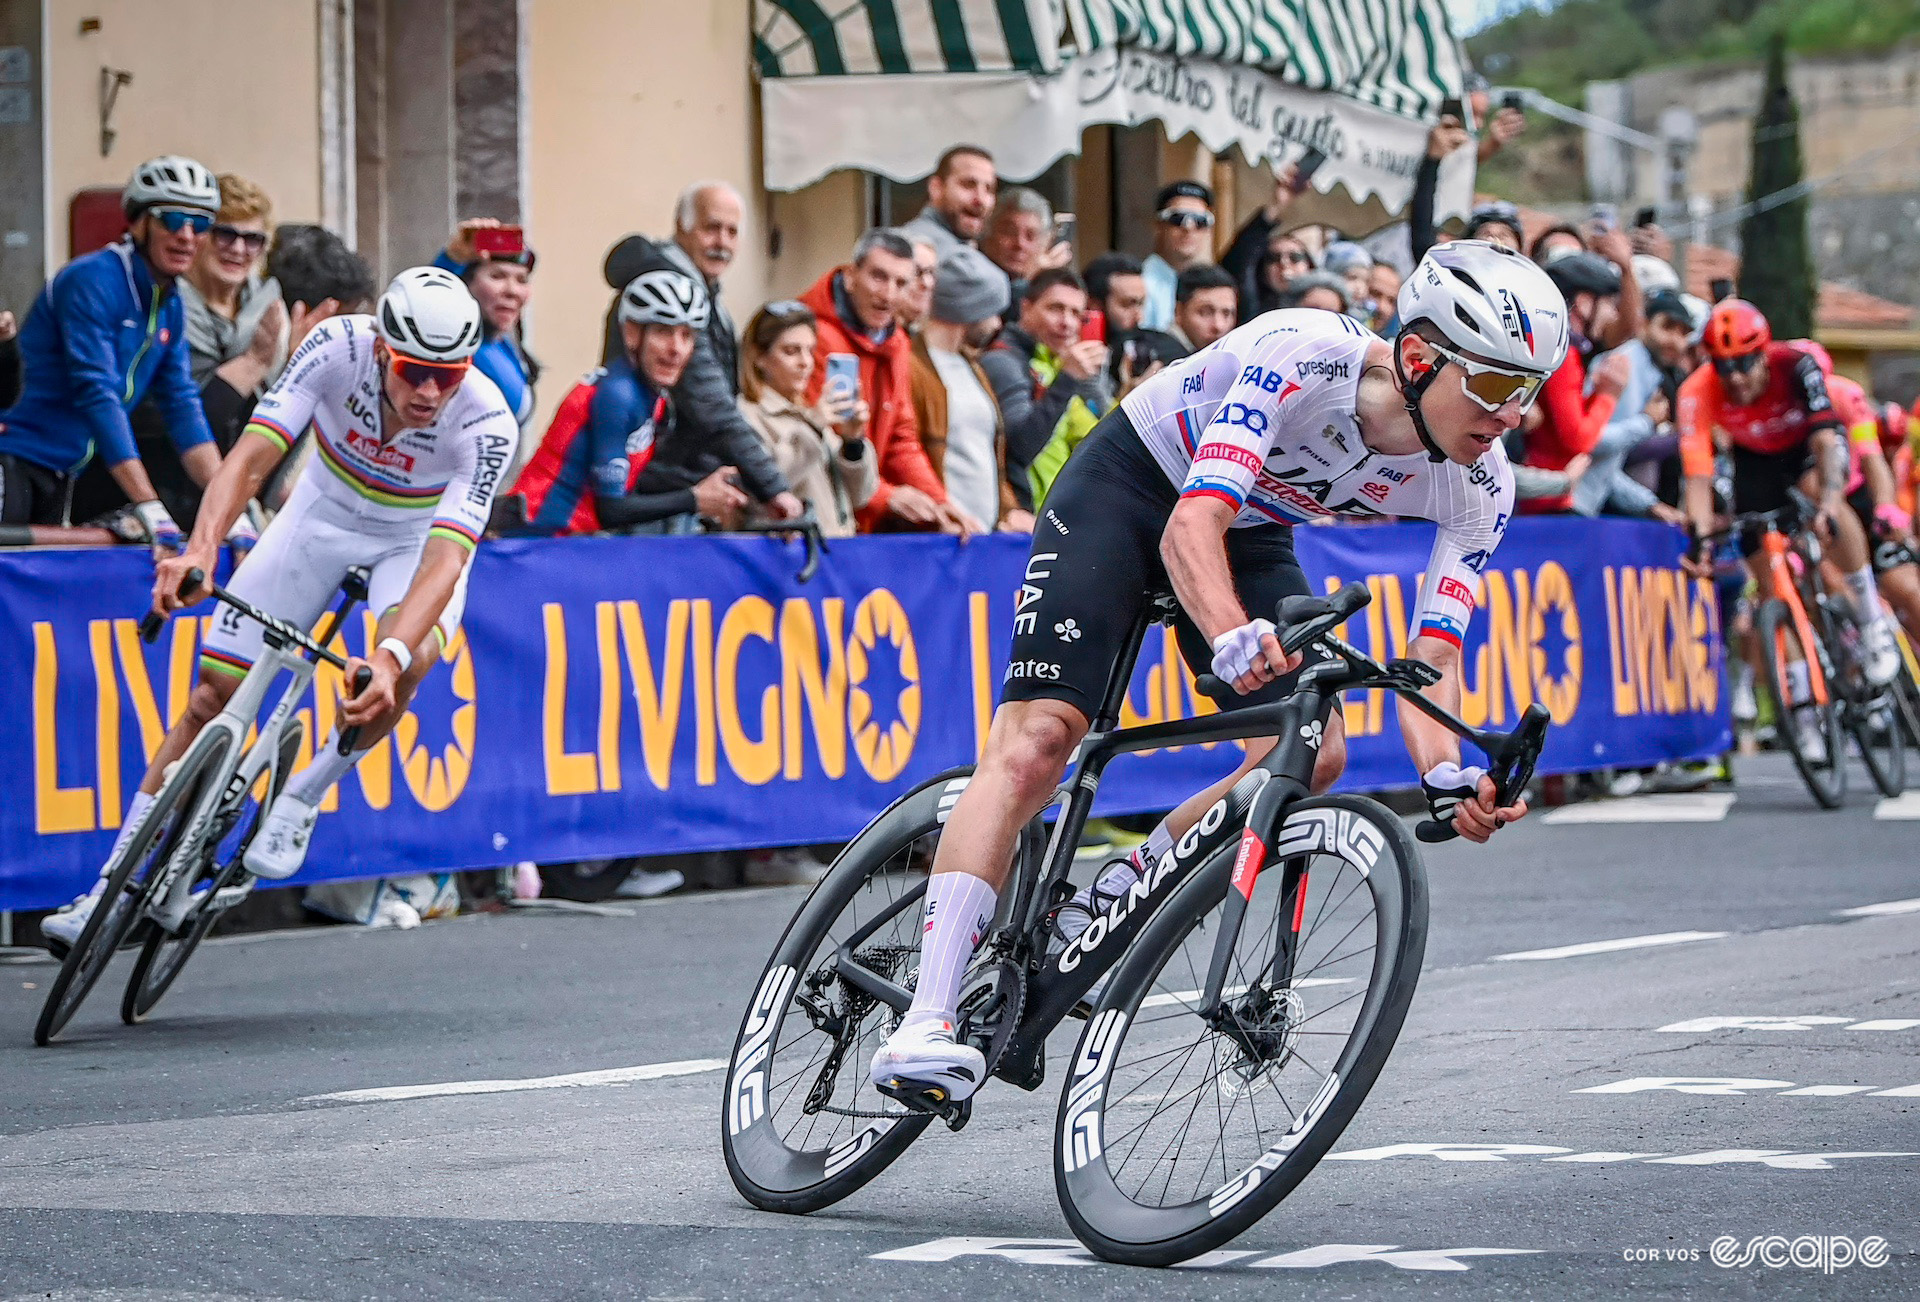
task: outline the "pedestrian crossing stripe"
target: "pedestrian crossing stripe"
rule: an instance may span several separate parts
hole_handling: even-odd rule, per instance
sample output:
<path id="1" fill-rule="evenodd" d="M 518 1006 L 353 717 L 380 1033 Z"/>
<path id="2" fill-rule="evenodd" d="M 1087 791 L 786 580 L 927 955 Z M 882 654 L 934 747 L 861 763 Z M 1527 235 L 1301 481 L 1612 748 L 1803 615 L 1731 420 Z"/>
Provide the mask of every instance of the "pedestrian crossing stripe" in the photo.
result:
<path id="1" fill-rule="evenodd" d="M 1716 822 L 1726 819 L 1737 796 L 1731 792 L 1697 792 L 1642 795 L 1562 806 L 1548 811 L 1542 816 L 1542 822 L 1551 825 L 1578 824 Z"/>

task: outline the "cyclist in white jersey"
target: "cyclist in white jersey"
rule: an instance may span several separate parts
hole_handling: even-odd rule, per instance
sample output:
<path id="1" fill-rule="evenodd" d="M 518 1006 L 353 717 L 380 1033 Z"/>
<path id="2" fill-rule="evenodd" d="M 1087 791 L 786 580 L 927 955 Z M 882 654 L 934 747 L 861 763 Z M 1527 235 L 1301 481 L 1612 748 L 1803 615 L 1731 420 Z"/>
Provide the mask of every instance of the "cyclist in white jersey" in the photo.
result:
<path id="1" fill-rule="evenodd" d="M 369 687 L 343 704 L 341 727 L 359 727 L 358 750 L 341 757 L 336 733 L 276 799 L 245 857 L 248 870 L 263 878 L 284 879 L 300 869 L 324 793 L 391 728 L 458 628 L 464 605 L 467 567 L 518 445 L 518 424 L 494 383 L 469 365 L 481 338 L 480 310 L 463 283 L 442 269 L 416 267 L 397 276 L 371 315 L 336 316 L 321 323 L 302 341 L 208 487 L 186 551 L 157 565 L 155 608 L 170 612 L 203 599 L 204 589 L 180 600 L 179 588 L 191 568 L 213 576 L 219 543 L 246 503 L 303 436 L 315 439 L 314 453 L 288 499 L 227 585 L 235 595 L 276 618 L 310 629 L 333 600 L 350 566 L 369 568 L 368 604 L 381 618 L 370 657 L 348 661 L 349 683 L 363 663 L 373 672 Z M 202 646 L 200 683 L 155 756 L 122 824 L 123 838 L 133 828 L 172 764 L 225 703 L 261 652 L 262 629 L 223 606 Z M 73 943 L 100 894 L 95 888 L 41 923 L 55 945 Z"/>
<path id="2" fill-rule="evenodd" d="M 1458 241 L 1433 248 L 1404 284 L 1398 304 L 1404 332 L 1390 345 L 1346 316 L 1309 309 L 1266 313 L 1144 382 L 1082 443 L 1041 506 L 1017 611 L 1008 676 L 981 761 L 944 826 L 927 891 L 925 931 L 913 1005 L 871 1064 L 875 1085 L 905 1097 L 936 1089 L 955 1102 L 969 1097 L 985 1075 L 981 1053 L 954 1040 L 955 1000 L 972 949 L 990 925 L 1019 830 L 1048 803 L 1097 706 L 1109 672 L 1151 591 L 1170 585 L 1183 609 L 1175 628 L 1188 666 L 1233 684 L 1244 707 L 1290 694 L 1301 657 L 1284 654 L 1268 616 L 1284 596 L 1312 592 L 1292 553 L 1291 527 L 1336 516 L 1416 516 L 1438 525 L 1406 652 L 1443 673 L 1427 694 L 1453 711 L 1460 707 L 1460 645 L 1473 609 L 1475 586 L 1512 514 L 1512 476 L 1499 437 L 1516 427 L 1568 347 L 1566 302 L 1530 260 L 1485 241 Z M 1458 739 L 1414 710 L 1399 711 L 1400 724 L 1434 816 L 1476 842 L 1527 812 L 1524 802 L 1497 809 L 1494 785 L 1481 769 L 1461 766 Z M 1200 816 L 1274 746 L 1273 738 L 1250 740 L 1239 770 L 1176 808 L 1136 852 L 1061 909 L 1055 928 L 1066 943 L 1147 871 Z M 1313 785 L 1324 791 L 1344 768 L 1344 734 L 1336 711 L 1319 750 Z"/>

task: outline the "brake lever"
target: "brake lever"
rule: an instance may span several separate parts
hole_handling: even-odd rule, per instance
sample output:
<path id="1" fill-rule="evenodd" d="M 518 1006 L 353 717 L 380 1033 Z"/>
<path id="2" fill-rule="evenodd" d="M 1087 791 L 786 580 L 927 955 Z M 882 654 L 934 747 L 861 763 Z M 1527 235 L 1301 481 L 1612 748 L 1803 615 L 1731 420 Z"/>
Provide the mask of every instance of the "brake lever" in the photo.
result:
<path id="1" fill-rule="evenodd" d="M 1530 781 L 1543 748 L 1551 715 L 1545 705 L 1535 702 L 1527 708 L 1518 726 L 1489 751 L 1481 743 L 1486 734 L 1477 731 L 1469 738 L 1486 753 L 1490 765 L 1488 772 L 1496 787 L 1496 807 L 1507 807 L 1514 803 Z M 1451 822 L 1443 823 L 1428 817 L 1415 827 L 1416 838 L 1427 844 L 1439 844 L 1456 838 L 1459 834 Z"/>

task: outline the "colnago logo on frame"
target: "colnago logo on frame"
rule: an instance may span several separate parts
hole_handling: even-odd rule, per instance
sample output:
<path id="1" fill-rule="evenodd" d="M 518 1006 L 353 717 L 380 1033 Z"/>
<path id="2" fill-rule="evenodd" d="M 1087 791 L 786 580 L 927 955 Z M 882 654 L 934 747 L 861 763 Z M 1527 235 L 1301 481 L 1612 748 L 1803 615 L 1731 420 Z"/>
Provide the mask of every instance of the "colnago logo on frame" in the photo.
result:
<path id="1" fill-rule="evenodd" d="M 1717 1266 L 1736 1269 L 1758 1266 L 1777 1269 L 1792 1268 L 1820 1271 L 1829 1274 L 1857 1265 L 1875 1269 L 1885 1266 L 1890 1258 L 1890 1245 L 1886 1239 L 1876 1236 L 1856 1240 L 1846 1235 L 1803 1235 L 1791 1238 L 1782 1235 L 1751 1236 L 1744 1241 L 1734 1236 L 1717 1237 L 1710 1246 L 1709 1259 Z"/>

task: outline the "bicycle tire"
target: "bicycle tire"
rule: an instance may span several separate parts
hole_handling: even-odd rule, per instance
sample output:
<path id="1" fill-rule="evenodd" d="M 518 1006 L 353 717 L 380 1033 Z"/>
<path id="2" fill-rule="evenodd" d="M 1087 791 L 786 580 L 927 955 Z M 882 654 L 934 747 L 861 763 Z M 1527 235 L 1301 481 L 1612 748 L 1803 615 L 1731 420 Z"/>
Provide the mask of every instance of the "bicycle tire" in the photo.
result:
<path id="1" fill-rule="evenodd" d="M 1829 683 L 1829 704 L 1821 709 L 1828 755 L 1825 765 L 1815 765 L 1805 755 L 1788 700 L 1786 673 L 1790 647 L 1798 647 L 1804 659 L 1814 660 L 1815 648 L 1802 645 L 1799 630 L 1786 604 L 1777 597 L 1764 601 L 1756 615 L 1756 627 L 1761 643 L 1769 685 L 1778 714 L 1777 734 L 1817 804 L 1824 809 L 1836 809 L 1843 805 L 1847 779 L 1839 712 Z"/>
<path id="2" fill-rule="evenodd" d="M 146 892 L 154 876 L 153 867 L 167 863 L 189 821 L 179 815 L 197 806 L 205 779 L 224 761 L 231 740 L 225 730 L 209 729 L 196 739 L 171 775 L 164 781 L 140 831 L 134 835 L 109 873 L 107 884 L 85 927 L 63 960 L 37 1020 L 34 1035 L 36 1045 L 45 1046 L 65 1027 L 105 970 L 123 940 L 140 919 Z"/>
<path id="3" fill-rule="evenodd" d="M 1830 656 L 1842 685 L 1840 696 L 1844 721 L 1873 783 L 1882 795 L 1892 798 L 1904 792 L 1906 776 L 1905 742 L 1896 704 L 1900 694 L 1899 679 L 1883 687 L 1873 687 L 1865 677 L 1865 670 L 1855 650 L 1862 638 L 1858 622 L 1851 611 L 1836 606 L 1828 612 L 1831 623 L 1826 630 Z"/>
<path id="4" fill-rule="evenodd" d="M 842 851 L 783 932 L 745 1010 L 732 1054 L 721 1109 L 722 1145 L 728 1171 L 737 1191 L 757 1209 L 799 1215 L 827 1207 L 858 1191 L 895 1161 L 927 1129 L 932 1115 L 910 1111 L 872 1089 L 867 1068 L 874 1047 L 893 1025 L 890 1009 L 869 999 L 863 1008 L 861 998 L 830 972 L 833 951 L 827 946 L 837 924 L 862 893 L 890 876 L 889 896 L 848 937 L 877 918 L 886 920 L 876 933 L 902 941 L 893 957 L 895 978 L 910 988 L 909 951 L 915 973 L 924 878 L 912 856 L 929 836 L 936 836 L 972 769 L 948 770 L 896 800 Z M 800 1109 L 817 1119 L 826 1107 L 807 1112 L 834 1069 L 825 1102 L 845 1098 L 848 1120 L 869 1123 L 846 1127 L 847 1137 L 820 1147 L 809 1147 L 817 1121 L 809 1124 L 799 1147 L 787 1142 L 800 1125 L 783 1136 L 777 1120 L 817 1056 L 790 1077 L 776 1080 L 781 1052 L 824 1030 L 799 1006 L 796 1034 L 787 1036 L 803 985 L 814 999 L 838 997 L 841 1024 L 854 1009 L 850 1031 L 842 1030 L 821 1047 L 828 1056 Z M 836 1141 L 842 1127 L 828 1126 L 827 1141 Z"/>
<path id="5" fill-rule="evenodd" d="M 1058 1111 L 1054 1149 L 1056 1189 L 1064 1214 L 1082 1243 L 1106 1261 L 1165 1267 L 1217 1248 L 1264 1218 L 1316 1165 L 1354 1117 L 1393 1048 L 1417 986 L 1427 929 L 1427 889 L 1419 849 L 1402 820 L 1366 797 L 1339 795 L 1305 799 L 1289 809 L 1278 840 L 1278 855 L 1256 881 L 1257 900 L 1244 915 L 1242 942 L 1277 905 L 1283 864 L 1292 857 L 1310 865 L 1295 917 L 1314 907 L 1316 927 L 1333 892 L 1367 890 L 1374 910 L 1373 947 L 1364 991 L 1326 995 L 1325 1006 L 1307 1017 L 1300 991 L 1318 984 L 1311 965 L 1284 991 L 1255 991 L 1257 977 L 1225 991 L 1236 998 L 1281 995 L 1262 1003 L 1285 1009 L 1280 1048 L 1257 1060 L 1244 1057 L 1214 1074 L 1216 1098 L 1251 1099 L 1269 1089 L 1281 1095 L 1287 1131 L 1246 1150 L 1260 1155 L 1234 1174 L 1226 1156 L 1227 1112 L 1221 1118 L 1219 1182 L 1171 1205 L 1147 1205 L 1138 1196 L 1165 1165 L 1168 1193 L 1182 1155 L 1163 1149 L 1148 1162 L 1142 1189 L 1127 1193 L 1112 1164 L 1117 1145 L 1153 1122 L 1109 1135 L 1108 1118 L 1133 1119 L 1140 1111 L 1121 1090 L 1129 1072 L 1128 1039 L 1137 1030 L 1148 1046 L 1158 1043 L 1147 1027 L 1187 1021 L 1200 990 L 1152 996 L 1157 1003 L 1188 1006 L 1164 1017 L 1138 1017 L 1157 982 L 1203 982 L 1212 939 L 1205 935 L 1175 976 L 1163 977 L 1192 936 L 1204 931 L 1229 892 L 1238 846 L 1223 848 L 1210 857 L 1151 920 L 1123 957 L 1076 1047 Z M 1297 1110 L 1280 1091 L 1279 1074 L 1301 1061 L 1301 1027 L 1359 996 L 1360 1003 L 1333 1068 Z M 1201 1027 L 1201 1042 L 1236 1043 L 1220 1029 Z M 1325 878 L 1329 858 L 1351 870 Z M 1180 1084 L 1190 1050 L 1161 1101 Z M 1170 1057 L 1177 1049 L 1141 1057 L 1142 1065 Z M 1143 1136 L 1121 1161 L 1124 1168 L 1147 1141 Z M 1197 1097 L 1187 1123 L 1205 1108 L 1205 1097 Z M 1169 1069 L 1164 1064 L 1145 1077 L 1144 1086 Z M 1318 876 L 1321 904 L 1309 903 Z M 1210 1151 L 1200 1169 L 1213 1171 Z M 1249 1106 L 1258 1128 L 1258 1103 Z"/>
<path id="6" fill-rule="evenodd" d="M 143 1020 L 165 995 L 193 953 L 220 916 L 220 912 L 203 905 L 192 912 L 183 931 L 175 936 L 154 925 L 141 949 L 123 995 L 120 1013 L 123 1023 L 134 1026 Z M 296 714 L 282 730 L 271 788 L 255 806 L 252 823 L 244 832 L 224 867 L 212 871 L 218 845 L 208 844 L 204 861 L 195 876 L 210 878 L 209 897 L 244 876 L 243 857 L 268 808 L 284 788 L 305 737 L 306 721 Z M 247 797 L 243 793 L 241 818 Z"/>

